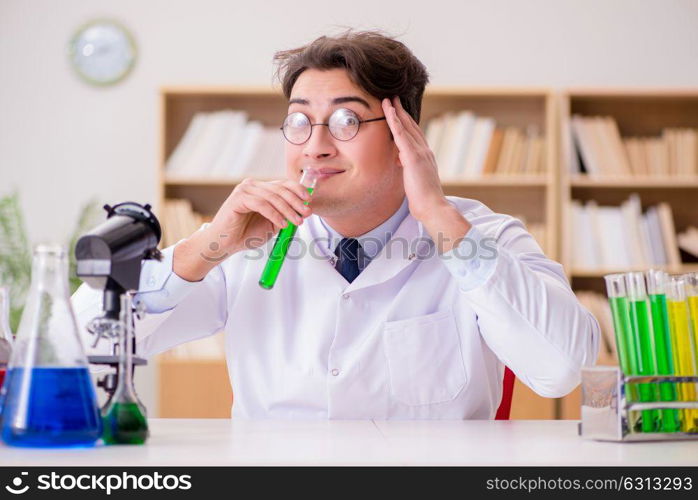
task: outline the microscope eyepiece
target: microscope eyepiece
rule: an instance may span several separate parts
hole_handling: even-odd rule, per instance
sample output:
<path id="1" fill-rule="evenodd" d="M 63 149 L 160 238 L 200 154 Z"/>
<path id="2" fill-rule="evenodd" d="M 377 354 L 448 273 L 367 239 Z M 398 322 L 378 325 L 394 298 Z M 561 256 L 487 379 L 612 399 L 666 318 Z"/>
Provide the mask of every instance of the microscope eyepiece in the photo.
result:
<path id="1" fill-rule="evenodd" d="M 123 202 L 112 207 L 106 204 L 102 207 L 107 211 L 109 218 L 115 215 L 122 215 L 131 217 L 135 220 L 139 220 L 145 224 L 149 225 L 158 242 L 160 241 L 162 233 L 160 225 L 158 220 L 152 212 L 150 203 L 142 206 L 134 202 Z"/>

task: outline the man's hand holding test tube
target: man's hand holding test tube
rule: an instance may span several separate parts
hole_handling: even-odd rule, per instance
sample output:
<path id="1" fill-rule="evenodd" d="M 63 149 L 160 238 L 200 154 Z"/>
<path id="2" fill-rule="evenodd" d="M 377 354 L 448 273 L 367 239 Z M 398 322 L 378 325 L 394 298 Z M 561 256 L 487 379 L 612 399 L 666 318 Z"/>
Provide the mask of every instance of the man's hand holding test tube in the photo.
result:
<path id="1" fill-rule="evenodd" d="M 276 257 L 268 263 L 269 271 L 264 273 L 266 283 L 271 283 L 266 288 L 272 287 L 288 246 L 298 225 L 312 214 L 312 209 L 308 204 L 317 179 L 317 172 L 314 168 L 306 167 L 300 182 L 291 180 L 275 181 L 265 181 L 246 179 L 237 185 L 218 211 L 210 224 L 205 229 L 195 232 L 191 237 L 177 245 L 174 250 L 173 269 L 176 274 L 187 281 L 201 281 L 211 269 L 231 255 L 242 250 L 259 247 L 266 243 L 275 233 L 280 232 L 275 245 Z M 285 249 L 278 244 L 280 239 L 284 242 Z M 280 233 L 284 230 L 283 240 Z"/>
<path id="2" fill-rule="evenodd" d="M 298 226 L 292 222 L 289 221 L 286 227 L 282 228 L 278 235 L 258 284 L 263 288 L 268 289 L 272 289 L 275 283 L 285 258 Z M 305 168 L 300 180 L 300 184 L 307 189 L 308 194 L 312 195 L 316 185 L 318 177 L 316 170 L 311 168 Z M 304 203 L 307 205 L 308 201 Z"/>

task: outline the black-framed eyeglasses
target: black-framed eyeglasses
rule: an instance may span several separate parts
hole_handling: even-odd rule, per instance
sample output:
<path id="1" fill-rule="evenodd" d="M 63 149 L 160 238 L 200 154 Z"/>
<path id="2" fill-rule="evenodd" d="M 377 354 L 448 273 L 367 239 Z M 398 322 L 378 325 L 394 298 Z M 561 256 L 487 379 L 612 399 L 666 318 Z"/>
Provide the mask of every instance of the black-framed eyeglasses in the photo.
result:
<path id="1" fill-rule="evenodd" d="M 312 124 L 308 116 L 301 112 L 295 112 L 288 115 L 283 122 L 281 129 L 286 140 L 295 145 L 301 145 L 309 140 L 314 126 L 322 125 L 327 126 L 331 135 L 336 139 L 342 141 L 348 141 L 354 138 L 358 134 L 360 126 L 363 123 L 378 121 L 386 119 L 386 116 L 364 120 L 361 120 L 355 112 L 346 108 L 339 108 L 332 113 L 329 118 L 328 123 L 320 123 Z"/>

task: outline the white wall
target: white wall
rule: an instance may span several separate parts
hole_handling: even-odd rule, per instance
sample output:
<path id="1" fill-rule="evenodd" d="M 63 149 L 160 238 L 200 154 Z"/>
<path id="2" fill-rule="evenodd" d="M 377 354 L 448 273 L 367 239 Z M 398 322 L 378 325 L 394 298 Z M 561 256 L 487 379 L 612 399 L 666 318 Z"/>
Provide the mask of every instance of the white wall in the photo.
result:
<path id="1" fill-rule="evenodd" d="M 294 47 L 340 27 L 381 28 L 397 34 L 428 67 L 434 84 L 571 86 L 578 85 L 698 86 L 698 0 L 429 0 L 358 0 L 339 2 L 323 0 L 262 1 L 220 0 L 0 0 L 0 194 L 19 188 L 32 241 L 65 239 L 73 227 L 81 204 L 94 195 L 102 202 L 154 201 L 158 130 L 157 91 L 164 84 L 268 84 L 272 78 L 271 57 L 276 50 Z M 66 54 L 67 43 L 77 27 L 90 19 L 105 16 L 120 20 L 134 33 L 139 47 L 139 59 L 133 74 L 114 88 L 93 88 L 80 81 L 71 71 Z"/>
<path id="2" fill-rule="evenodd" d="M 227 0 L 59 0 L 0 0 L 0 194 L 16 186 L 20 190 L 32 240 L 63 239 L 72 228 L 80 205 L 92 195 L 110 203 L 130 199 L 142 202 L 154 200 L 158 128 L 156 92 L 162 84 L 266 84 L 271 81 L 271 57 L 275 50 L 293 47 L 340 26 L 376 27 L 403 34 L 400 38 L 427 64 L 434 84 L 544 85 L 558 87 L 569 85 L 633 85 L 698 86 L 698 1 L 694 0 L 549 0 L 505 1 L 481 0 L 451 1 L 357 0 L 342 3 L 314 0 L 247 2 Z M 88 87 L 73 74 L 66 57 L 67 43 L 77 26 L 98 15 L 120 19 L 136 35 L 140 55 L 134 72 L 120 85 L 105 89 Z"/>

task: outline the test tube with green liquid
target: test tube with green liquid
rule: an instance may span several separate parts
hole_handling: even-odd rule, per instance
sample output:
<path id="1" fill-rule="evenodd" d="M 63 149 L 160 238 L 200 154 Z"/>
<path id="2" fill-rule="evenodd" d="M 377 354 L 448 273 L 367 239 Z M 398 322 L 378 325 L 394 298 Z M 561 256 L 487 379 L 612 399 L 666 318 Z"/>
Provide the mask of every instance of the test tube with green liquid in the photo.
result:
<path id="1" fill-rule="evenodd" d="M 669 281 L 667 292 L 667 303 L 672 344 L 674 351 L 674 363 L 677 376 L 696 376 L 696 353 L 694 339 L 691 333 L 691 329 L 685 279 L 674 276 Z M 695 432 L 698 414 L 698 410 L 681 409 L 682 421 L 681 429 L 685 432 Z M 694 401 L 696 397 L 696 383 L 678 383 L 679 399 L 683 401 Z"/>
<path id="2" fill-rule="evenodd" d="M 297 225 L 287 220 L 287 225 L 280 230 L 271 251 L 259 282 L 260 286 L 265 289 L 272 289 L 275 283 L 289 248 L 297 229 Z M 311 196 L 314 192 L 318 177 L 318 171 L 312 168 L 304 168 L 303 173 L 299 181 L 307 190 Z M 303 204 L 308 205 L 308 200 Z"/>
<path id="3" fill-rule="evenodd" d="M 657 374 L 657 366 L 655 356 L 655 349 L 650 304 L 647 296 L 644 273 L 640 272 L 631 272 L 626 274 L 631 324 L 636 341 L 638 365 L 633 375 L 640 375 L 649 376 Z M 643 432 L 657 432 L 659 414 L 658 410 L 643 410 L 641 427 Z M 639 384 L 640 402 L 647 402 L 657 401 L 658 397 L 656 384 Z"/>
<path id="4" fill-rule="evenodd" d="M 668 281 L 668 276 L 666 272 L 659 270 L 649 270 L 646 274 L 648 291 L 652 316 L 652 325 L 654 337 L 655 353 L 657 365 L 657 375 L 675 375 L 666 298 L 666 289 Z M 660 432 L 675 432 L 680 430 L 680 422 L 679 411 L 675 409 L 662 409 L 660 413 L 661 421 Z M 659 389 L 660 401 L 677 401 L 677 389 L 674 383 L 659 383 Z"/>
<path id="5" fill-rule="evenodd" d="M 607 293 L 612 314 L 613 323 L 620 368 L 625 375 L 634 375 L 639 362 L 637 358 L 637 348 L 631 322 L 625 276 L 621 274 L 612 274 L 604 277 L 606 283 Z M 637 384 L 626 384 L 626 397 L 629 402 L 635 402 L 639 401 Z M 631 411 L 628 416 L 630 433 L 637 431 L 640 414 L 636 411 Z"/>

